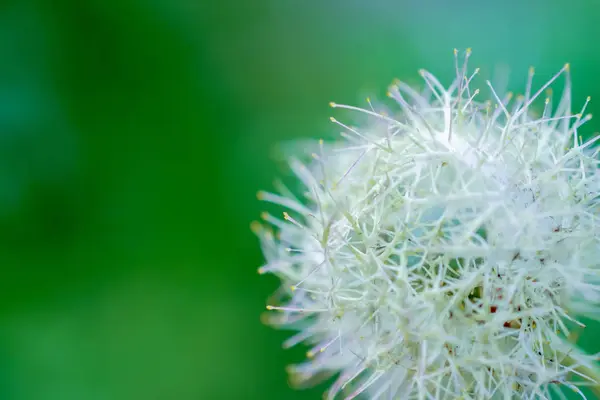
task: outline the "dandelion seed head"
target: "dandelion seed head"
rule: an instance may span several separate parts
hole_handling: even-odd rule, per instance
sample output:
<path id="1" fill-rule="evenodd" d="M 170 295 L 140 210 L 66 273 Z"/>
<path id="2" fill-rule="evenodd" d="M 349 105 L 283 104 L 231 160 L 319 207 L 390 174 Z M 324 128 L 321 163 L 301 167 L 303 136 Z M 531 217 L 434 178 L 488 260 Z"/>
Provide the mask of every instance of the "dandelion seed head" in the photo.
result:
<path id="1" fill-rule="evenodd" d="M 337 375 L 325 397 L 351 399 L 363 394 L 372 399 L 478 399 L 549 398 L 551 392 L 576 387 L 574 380 L 592 380 L 579 371 L 593 365 L 594 357 L 581 352 L 567 339 L 581 324 L 574 315 L 598 316 L 600 302 L 598 193 L 600 186 L 598 163 L 592 140 L 583 142 L 577 130 L 587 121 L 586 104 L 578 113 L 571 112 L 570 69 L 568 64 L 535 92 L 533 88 L 534 69 L 530 69 L 524 95 L 500 97 L 489 82 L 486 88 L 473 88 L 472 79 L 479 71 L 468 72 L 469 49 L 462 60 L 455 51 L 456 80 L 445 88 L 431 72 L 420 70 L 426 91 L 422 93 L 396 80 L 387 93 L 401 111 L 395 118 L 375 108 L 369 98 L 367 108 L 330 103 L 335 110 L 345 109 L 366 115 L 372 122 L 358 129 L 332 116 L 332 122 L 345 132 L 337 143 L 320 143 L 307 163 L 292 158 L 289 164 L 302 186 L 303 198 L 284 188 L 280 194 L 259 192 L 259 198 L 286 208 L 280 216 L 263 215 L 264 222 L 278 231 L 278 238 L 256 222 L 251 226 L 260 238 L 266 262 L 259 272 L 276 274 L 283 284 L 269 301 L 268 323 L 298 332 L 283 345 L 309 344 L 307 361 L 290 367 L 291 381 L 302 387 Z M 560 79 L 566 82 L 559 104 L 543 98 L 547 89 Z M 530 110 L 538 99 L 545 104 L 542 114 L 535 118 Z M 479 100 L 484 92 L 489 93 L 489 101 Z"/>

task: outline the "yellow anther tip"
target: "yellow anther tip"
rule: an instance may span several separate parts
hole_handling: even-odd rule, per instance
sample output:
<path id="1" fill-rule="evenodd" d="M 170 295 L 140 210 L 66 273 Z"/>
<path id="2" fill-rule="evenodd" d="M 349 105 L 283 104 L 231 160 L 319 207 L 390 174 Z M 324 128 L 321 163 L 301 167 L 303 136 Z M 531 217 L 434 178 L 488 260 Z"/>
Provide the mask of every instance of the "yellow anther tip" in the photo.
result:
<path id="1" fill-rule="evenodd" d="M 295 285 L 291 285 L 290 288 L 290 289 L 293 293 L 297 288 Z"/>
<path id="2" fill-rule="evenodd" d="M 272 310 L 275 308 L 273 306 L 269 305 L 267 305 L 266 308 L 268 310 Z"/>
<path id="3" fill-rule="evenodd" d="M 289 220 L 290 218 L 289 214 L 287 212 L 283 212 L 283 215 L 284 219 Z"/>
<path id="4" fill-rule="evenodd" d="M 336 119 L 334 117 L 330 117 L 330 121 L 332 122 L 336 122 Z"/>
<path id="5" fill-rule="evenodd" d="M 257 221 L 253 221 L 250 225 L 250 228 L 253 233 L 257 234 L 261 232 L 262 228 L 261 224 Z"/>
<path id="6" fill-rule="evenodd" d="M 257 192 L 256 196 L 258 200 L 263 200 L 265 196 L 265 192 L 264 191 L 261 191 Z"/>
<path id="7" fill-rule="evenodd" d="M 565 63 L 564 68 L 567 72 L 568 71 L 570 70 L 570 63 Z"/>
<path id="8" fill-rule="evenodd" d="M 334 108 L 338 105 L 337 104 L 333 102 L 329 102 L 329 106 L 333 108 Z"/>
<path id="9" fill-rule="evenodd" d="M 266 220 L 269 218 L 269 214 L 266 212 L 262 212 L 261 215 L 261 219 Z"/>

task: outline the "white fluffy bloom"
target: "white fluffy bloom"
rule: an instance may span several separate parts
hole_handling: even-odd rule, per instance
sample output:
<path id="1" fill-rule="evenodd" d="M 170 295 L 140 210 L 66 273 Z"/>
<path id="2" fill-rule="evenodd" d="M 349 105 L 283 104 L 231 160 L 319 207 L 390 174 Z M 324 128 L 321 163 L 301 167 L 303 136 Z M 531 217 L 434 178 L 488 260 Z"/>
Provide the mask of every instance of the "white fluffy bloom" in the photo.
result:
<path id="1" fill-rule="evenodd" d="M 262 217 L 279 232 L 273 236 L 269 227 L 255 224 L 267 263 L 258 271 L 277 275 L 284 283 L 267 307 L 270 324 L 299 331 L 284 344 L 310 343 L 307 362 L 289 367 L 293 382 L 305 386 L 337 374 L 325 398 L 352 399 L 362 394 L 371 399 L 520 399 L 549 398 L 552 392 L 563 398 L 563 388 L 582 394 L 578 386 L 595 385 L 594 357 L 574 347 L 572 338 L 583 325 L 574 318 L 578 315 L 598 317 L 600 310 L 600 239 L 598 151 L 591 150 L 594 140 L 583 143 L 577 129 L 590 118 L 582 111 L 572 115 L 568 64 L 538 90 L 532 90 L 534 70 L 530 69 L 524 96 L 500 98 L 488 83 L 491 101 L 481 102 L 471 80 L 478 72 L 467 73 L 468 50 L 463 64 L 456 63 L 456 80 L 446 89 L 429 71 L 420 71 L 426 88 L 423 94 L 398 81 L 388 91 L 402 111 L 395 119 L 371 106 L 367 110 L 332 103 L 333 107 L 359 111 L 373 120 L 360 130 L 331 119 L 345 130 L 343 143 L 321 144 L 309 165 L 291 159 L 291 167 L 305 189 L 302 201 L 282 186 L 280 194 L 261 192 L 259 198 L 288 208 L 282 219 L 266 213 Z M 542 115 L 535 119 L 530 112 L 532 104 L 561 76 L 567 83 L 557 106 L 547 97 Z"/>

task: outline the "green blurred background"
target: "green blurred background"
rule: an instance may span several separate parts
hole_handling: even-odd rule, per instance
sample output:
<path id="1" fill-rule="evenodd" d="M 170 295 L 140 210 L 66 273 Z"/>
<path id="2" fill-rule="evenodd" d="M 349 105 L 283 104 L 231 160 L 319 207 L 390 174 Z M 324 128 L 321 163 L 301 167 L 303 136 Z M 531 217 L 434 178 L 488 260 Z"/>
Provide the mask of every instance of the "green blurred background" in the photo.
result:
<path id="1" fill-rule="evenodd" d="M 303 350 L 283 351 L 279 345 L 288 334 L 271 330 L 259 323 L 266 297 L 277 287 L 276 279 L 255 274 L 263 259 L 248 225 L 264 207 L 254 197 L 259 188 L 271 189 L 272 178 L 286 172 L 272 156 L 275 144 L 293 138 L 331 137 L 338 132 L 328 121 L 330 101 L 362 104 L 365 95 L 381 96 L 394 76 L 416 82 L 418 68 L 426 67 L 448 82 L 453 73 L 452 48 L 474 47 L 473 63 L 501 80 L 510 65 L 509 88 L 522 89 L 528 65 L 537 65 L 538 85 L 570 60 L 576 100 L 600 95 L 599 0 L 550 1 L 340 0 L 306 1 L 276 0 L 221 1 L 197 0 L 3 0 L 0 4 L 0 277 L 0 399 L 90 400 L 119 399 L 318 399 L 323 388 L 301 392 L 288 389 L 284 365 L 303 359 Z M 586 346 L 599 351 L 593 335 L 587 335 Z M 588 135 L 600 126 L 593 119 L 585 131 Z"/>

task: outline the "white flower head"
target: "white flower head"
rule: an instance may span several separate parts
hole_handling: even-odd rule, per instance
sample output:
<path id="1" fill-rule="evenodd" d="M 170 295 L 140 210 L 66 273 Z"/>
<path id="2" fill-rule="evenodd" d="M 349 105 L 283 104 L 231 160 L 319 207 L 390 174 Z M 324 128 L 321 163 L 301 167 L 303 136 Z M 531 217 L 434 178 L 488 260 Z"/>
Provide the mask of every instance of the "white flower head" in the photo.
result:
<path id="1" fill-rule="evenodd" d="M 312 346 L 306 362 L 290 367 L 293 382 L 303 386 L 337 375 L 325 398 L 414 399 L 548 399 L 554 391 L 561 398 L 565 389 L 581 394 L 580 385 L 596 386 L 595 359 L 572 344 L 583 324 L 575 317 L 585 315 L 597 318 L 600 312 L 600 238 L 598 152 L 591 149 L 595 139 L 583 143 L 577 131 L 591 117 L 584 114 L 589 98 L 579 113 L 572 113 L 568 64 L 538 90 L 533 89 L 534 70 L 530 68 L 524 96 L 500 98 L 488 82 L 491 101 L 479 102 L 480 91 L 471 87 L 478 70 L 467 72 L 468 49 L 462 63 L 455 54 L 456 80 L 446 89 L 431 73 L 421 70 L 426 90 L 421 94 L 402 82 L 394 82 L 388 93 L 402 111 L 394 119 L 371 105 L 365 109 L 331 103 L 332 107 L 359 111 L 373 121 L 358 129 L 332 118 L 333 122 L 344 128 L 343 141 L 326 145 L 321 140 L 311 162 L 306 165 L 295 159 L 289 161 L 305 192 L 302 200 L 282 186 L 279 194 L 259 192 L 260 199 L 286 207 L 283 218 L 264 213 L 265 225 L 252 225 L 260 238 L 266 262 L 258 272 L 276 274 L 284 283 L 267 307 L 269 324 L 299 332 L 283 344 L 286 348 L 303 342 Z M 549 97 L 539 119 L 529 109 L 559 77 L 566 81 L 561 99 L 554 107 Z M 274 236 L 268 225 L 278 229 Z"/>

